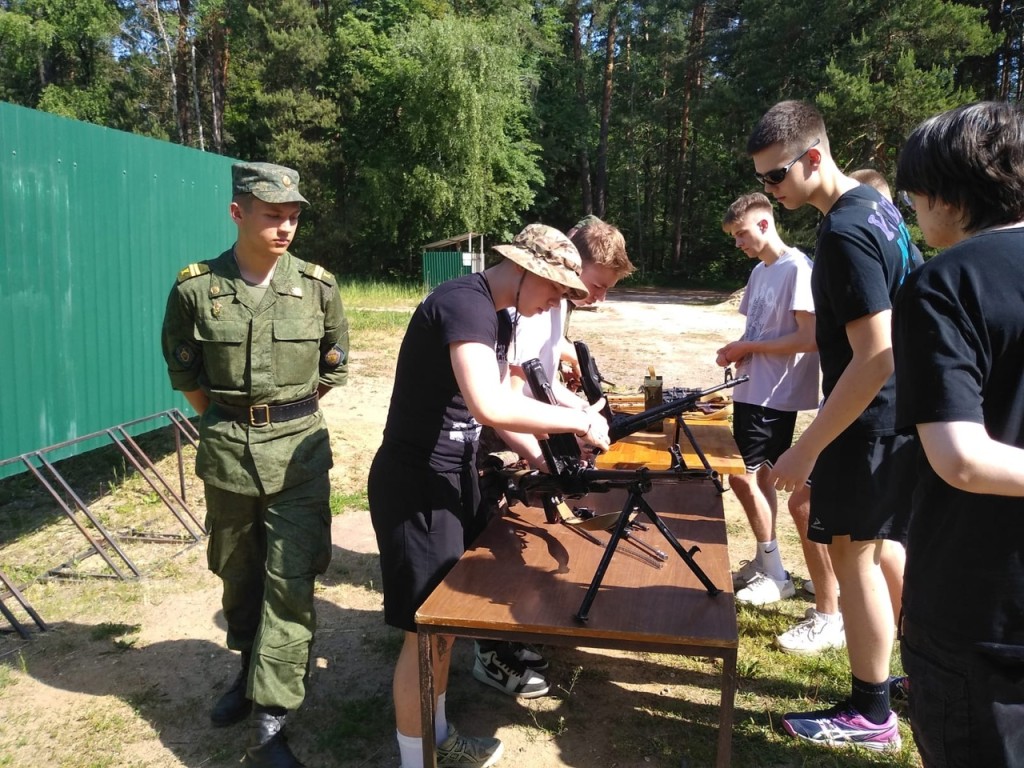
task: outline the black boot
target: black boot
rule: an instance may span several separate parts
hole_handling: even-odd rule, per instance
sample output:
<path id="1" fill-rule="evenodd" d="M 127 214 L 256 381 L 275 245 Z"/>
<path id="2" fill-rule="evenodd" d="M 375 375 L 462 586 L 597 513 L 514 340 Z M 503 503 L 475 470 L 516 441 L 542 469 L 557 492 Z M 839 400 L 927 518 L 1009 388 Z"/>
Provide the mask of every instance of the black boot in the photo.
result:
<path id="1" fill-rule="evenodd" d="M 299 762 L 288 746 L 284 730 L 286 711 L 280 707 L 267 707 L 257 704 L 253 709 L 251 724 L 252 733 L 251 744 L 246 750 L 244 765 L 256 768 L 303 768 L 303 764 Z"/>
<path id="2" fill-rule="evenodd" d="M 244 651 L 241 655 L 241 670 L 229 689 L 218 699 L 213 708 L 210 716 L 212 725 L 216 727 L 226 727 L 240 722 L 248 716 L 252 708 L 252 702 L 246 696 L 247 679 L 250 661 L 250 654 Z"/>

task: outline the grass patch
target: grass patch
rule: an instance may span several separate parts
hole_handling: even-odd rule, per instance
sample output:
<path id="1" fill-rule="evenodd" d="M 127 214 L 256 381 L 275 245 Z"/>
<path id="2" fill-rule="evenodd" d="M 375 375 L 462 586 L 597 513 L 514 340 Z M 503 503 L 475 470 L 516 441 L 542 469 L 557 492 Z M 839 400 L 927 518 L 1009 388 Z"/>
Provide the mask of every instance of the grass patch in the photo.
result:
<path id="1" fill-rule="evenodd" d="M 121 651 L 130 649 L 137 643 L 140 628 L 138 624 L 133 625 L 117 623 L 108 623 L 104 622 L 95 626 L 90 633 L 91 640 L 97 641 L 110 640 L 116 649 Z"/>
<path id="2" fill-rule="evenodd" d="M 11 668 L 5 664 L 0 664 L 0 694 L 5 691 L 16 682 L 16 678 L 13 674 Z"/>
<path id="3" fill-rule="evenodd" d="M 363 510 L 368 509 L 368 496 L 365 488 L 352 492 L 332 491 L 330 498 L 330 507 L 332 516 L 338 516 L 349 510 Z"/>
<path id="4" fill-rule="evenodd" d="M 411 312 L 403 310 L 375 310 L 355 309 L 346 311 L 346 316 L 349 322 L 350 335 L 356 336 L 368 333 L 379 333 L 404 332 L 410 320 Z"/>
<path id="5" fill-rule="evenodd" d="M 422 284 L 356 280 L 340 283 L 339 288 L 346 307 L 362 308 L 367 307 L 414 307 L 424 298 L 425 294 Z M 346 315 L 351 311 L 346 309 Z"/>

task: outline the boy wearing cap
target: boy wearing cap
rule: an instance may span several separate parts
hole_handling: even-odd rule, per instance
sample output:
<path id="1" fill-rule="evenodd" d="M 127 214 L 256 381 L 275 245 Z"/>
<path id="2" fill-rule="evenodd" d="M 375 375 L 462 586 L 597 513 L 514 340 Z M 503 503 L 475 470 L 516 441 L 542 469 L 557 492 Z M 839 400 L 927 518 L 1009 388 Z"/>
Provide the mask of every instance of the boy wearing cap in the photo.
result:
<path id="1" fill-rule="evenodd" d="M 181 271 L 168 299 L 162 330 L 162 347 L 173 389 L 181 391 L 200 416 L 196 472 L 205 483 L 209 568 L 221 578 L 228 647 L 241 653 L 241 672 L 210 714 L 214 726 L 231 726 L 251 713 L 252 733 L 244 764 L 272 768 L 300 767 L 283 734 L 286 711 L 296 709 L 304 699 L 310 649 L 315 629 L 314 580 L 329 564 L 331 553 L 328 469 L 333 465 L 328 433 L 318 399 L 347 380 L 348 324 L 334 277 L 321 267 L 301 261 L 289 253 L 305 198 L 298 192 L 299 175 L 292 169 L 266 163 L 240 163 L 232 166 L 233 194 L 229 212 L 239 231 L 235 245 L 214 259 L 190 265 Z"/>
<path id="2" fill-rule="evenodd" d="M 899 749 L 901 741 L 889 699 L 889 668 L 894 632 L 894 605 L 899 603 L 902 580 L 902 549 L 885 543 L 904 540 L 908 519 L 917 451 L 914 437 L 895 433 L 891 304 L 904 279 L 921 260 L 898 210 L 874 189 L 842 174 L 831 154 L 823 117 L 811 104 L 786 100 L 772 107 L 758 122 L 748 139 L 747 150 L 753 161 L 756 179 L 788 210 L 809 204 L 825 215 L 818 232 L 811 279 L 816 319 L 816 339 L 822 372 L 824 401 L 817 415 L 795 443 L 776 462 L 769 479 L 778 490 L 796 491 L 813 479 L 808 539 L 827 545 L 842 597 L 842 611 L 851 670 L 851 697 L 826 710 L 784 715 L 783 728 L 794 737 L 834 747 L 856 745 L 877 751 Z"/>
<path id="3" fill-rule="evenodd" d="M 371 465 L 368 488 L 371 516 L 380 552 L 386 623 L 404 630 L 404 640 L 395 669 L 393 689 L 398 741 L 403 768 L 422 767 L 422 737 L 433 738 L 438 746 L 438 765 L 491 766 L 500 758 L 503 747 L 498 739 L 464 737 L 447 723 L 445 704 L 452 637 L 432 638 L 433 671 L 437 696 L 434 734 L 421 734 L 416 610 L 462 555 L 477 512 L 480 496 L 475 461 L 481 425 L 529 433 L 571 432 L 602 448 L 608 448 L 607 424 L 595 407 L 580 410 L 557 407 L 514 395 L 509 384 L 507 358 L 513 325 L 504 309 L 514 306 L 522 316 L 532 316 L 556 306 L 566 292 L 580 299 L 588 293 L 579 278 L 581 267 L 578 251 L 564 235 L 549 227 L 532 223 L 509 244 L 494 247 L 505 259 L 487 270 L 448 281 L 433 291 L 413 313 L 399 353 L 392 396 L 382 444 Z"/>
<path id="4" fill-rule="evenodd" d="M 506 309 L 513 326 L 513 337 L 509 355 L 511 382 L 514 391 L 533 397 L 521 366 L 528 360 L 538 358 L 559 404 L 583 410 L 588 403 L 560 382 L 557 374 L 560 361 L 578 364 L 573 345 L 565 338 L 569 311 L 576 306 L 588 306 L 605 299 L 608 291 L 620 280 L 633 272 L 634 268 L 627 255 L 624 237 L 618 229 L 590 214 L 567 233 L 580 254 L 582 265 L 580 277 L 588 292 L 587 297 L 561 300 L 556 307 L 532 316 L 521 316 L 515 307 Z M 473 674 L 477 680 L 510 695 L 526 698 L 542 697 L 549 689 L 548 681 L 539 673 L 548 667 L 547 661 L 534 649 L 527 645 L 498 641 L 476 641 Z M 510 448 L 529 462 L 533 468 L 548 471 L 535 435 L 498 430 L 496 435 Z"/>

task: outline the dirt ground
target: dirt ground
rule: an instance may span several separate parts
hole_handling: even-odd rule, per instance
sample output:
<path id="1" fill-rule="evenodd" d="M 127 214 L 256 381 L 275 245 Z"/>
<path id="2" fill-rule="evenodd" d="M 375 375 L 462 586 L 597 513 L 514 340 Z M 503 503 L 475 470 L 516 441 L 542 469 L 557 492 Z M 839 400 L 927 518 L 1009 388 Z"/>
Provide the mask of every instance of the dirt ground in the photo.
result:
<path id="1" fill-rule="evenodd" d="M 235 676 L 236 657 L 225 650 L 218 580 L 206 571 L 201 543 L 155 566 L 139 580 L 51 581 L 33 585 L 25 594 L 53 629 L 25 641 L 8 631 L 0 639 L 0 766 L 209 766 L 238 764 L 246 739 L 244 726 L 216 731 L 207 723 L 210 703 Z M 638 669 L 634 655 L 560 649 L 552 655 L 552 696 L 523 703 L 481 686 L 470 676 L 470 643 L 457 643 L 449 700 L 449 715 L 464 732 L 496 734 L 506 745 L 502 765 L 529 768 L 680 765 L 659 760 L 657 746 L 634 749 L 617 741 L 641 738 L 608 726 L 638 718 L 667 697 L 687 699 L 714 722 L 718 695 L 710 662 L 691 674 Z M 319 629 L 311 689 L 305 706 L 291 718 L 289 726 L 295 751 L 308 766 L 398 766 L 390 707 L 390 671 L 400 638 L 383 626 L 375 543 L 367 512 L 356 503 L 333 523 L 334 559 L 318 588 Z M 621 290 L 597 310 L 574 313 L 570 336 L 587 340 L 603 372 L 621 390 L 636 389 L 651 365 L 669 386 L 710 386 L 723 378 L 714 361 L 716 348 L 741 334 L 742 322 L 729 295 L 706 293 L 668 293 Z M 355 338 L 349 385 L 324 399 L 337 462 L 331 478 L 336 490 L 358 495 L 381 434 L 390 393 L 388 350 L 364 348 Z M 749 554 L 742 514 L 730 493 L 726 495 L 733 564 Z M 202 515 L 200 487 L 191 480 L 189 502 Z M 599 686 L 600 694 L 584 696 L 581 691 Z"/>

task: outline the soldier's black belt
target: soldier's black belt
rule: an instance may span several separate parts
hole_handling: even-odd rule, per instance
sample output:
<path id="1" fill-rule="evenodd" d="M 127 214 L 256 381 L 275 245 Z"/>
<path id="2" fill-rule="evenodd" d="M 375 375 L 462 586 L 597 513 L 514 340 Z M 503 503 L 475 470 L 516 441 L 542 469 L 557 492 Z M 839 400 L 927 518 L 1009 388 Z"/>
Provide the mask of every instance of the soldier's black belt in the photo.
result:
<path id="1" fill-rule="evenodd" d="M 285 404 L 255 405 L 247 407 L 243 406 L 234 406 L 218 403 L 214 404 L 217 409 L 237 422 L 254 426 L 263 426 L 276 422 L 288 421 L 315 413 L 319 408 L 319 396 L 315 393 L 306 398 Z"/>

